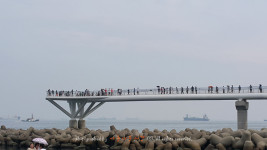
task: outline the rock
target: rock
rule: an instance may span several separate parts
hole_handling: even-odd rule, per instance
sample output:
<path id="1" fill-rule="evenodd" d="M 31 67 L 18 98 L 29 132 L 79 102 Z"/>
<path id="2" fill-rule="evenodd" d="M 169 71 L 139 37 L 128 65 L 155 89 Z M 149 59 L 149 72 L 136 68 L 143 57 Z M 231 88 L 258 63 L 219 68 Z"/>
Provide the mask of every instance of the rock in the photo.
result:
<path id="1" fill-rule="evenodd" d="M 201 150 L 201 147 L 199 143 L 194 140 L 188 141 L 184 140 L 186 141 L 183 141 L 184 145 L 188 148 L 192 149 L 193 150 Z"/>
<path id="2" fill-rule="evenodd" d="M 158 145 L 155 149 L 156 150 L 164 150 L 165 146 L 165 144 L 160 144 L 162 145 Z"/>
<path id="3" fill-rule="evenodd" d="M 242 149 L 244 145 L 245 141 L 251 141 L 251 134 L 247 129 L 246 131 L 242 131 L 242 135 L 241 139 L 240 139 L 235 143 L 233 144 L 233 148 L 238 149 Z"/>
<path id="4" fill-rule="evenodd" d="M 231 133 L 231 136 L 235 137 L 233 138 L 237 137 L 241 138 L 242 134 L 241 130 L 237 130 L 239 131 L 235 131 Z"/>
<path id="5" fill-rule="evenodd" d="M 130 145 L 129 149 L 132 150 L 137 150 L 135 146 L 135 144 L 130 144 Z"/>
<path id="6" fill-rule="evenodd" d="M 110 128 L 111 131 L 117 130 L 114 125 L 111 125 Z"/>
<path id="7" fill-rule="evenodd" d="M 145 146 L 145 149 L 148 150 L 154 150 L 154 145 L 155 145 L 154 141 L 148 141 Z"/>
<path id="8" fill-rule="evenodd" d="M 199 147 L 204 147 L 202 146 L 206 145 L 207 141 L 205 138 L 201 138 L 197 140 L 194 140 L 201 146 Z"/>
<path id="9" fill-rule="evenodd" d="M 72 150 L 75 146 L 76 148 L 76 145 L 69 143 L 63 143 L 65 144 L 61 144 L 61 148 L 72 148 Z"/>
<path id="10" fill-rule="evenodd" d="M 261 136 L 256 133 L 253 133 L 251 137 L 252 137 L 252 141 L 256 144 L 256 148 L 259 150 L 264 150 L 265 148 L 266 143 L 266 139 L 262 138 Z"/>
<path id="11" fill-rule="evenodd" d="M 121 150 L 128 150 L 129 149 L 130 141 L 131 140 L 128 139 L 124 140 L 124 141 L 121 147 Z"/>
<path id="12" fill-rule="evenodd" d="M 174 140 L 175 141 L 171 141 L 172 147 L 172 148 L 176 150 L 179 146 L 178 142 Z"/>
<path id="13" fill-rule="evenodd" d="M 221 139 L 223 140 L 219 141 L 225 146 L 223 147 L 228 147 L 232 146 L 232 145 L 234 142 L 234 138 L 232 136 L 228 136 Z"/>
<path id="14" fill-rule="evenodd" d="M 210 144 L 214 145 L 215 146 L 221 142 L 222 138 L 215 134 L 212 134 L 210 137 Z"/>
<path id="15" fill-rule="evenodd" d="M 1 125 L 1 130 L 6 130 L 6 127 L 3 125 Z"/>
<path id="16" fill-rule="evenodd" d="M 215 145 L 213 146 L 217 146 L 219 143 L 223 144 L 224 147 L 228 147 L 232 145 L 234 141 L 234 138 L 231 136 L 229 136 L 222 138 L 217 135 L 213 134 L 210 136 L 210 144 Z"/>
<path id="17" fill-rule="evenodd" d="M 243 150 L 253 150 L 254 149 L 254 145 L 252 141 L 245 141 L 243 148 Z"/>
<path id="18" fill-rule="evenodd" d="M 141 150 L 142 148 L 142 147 L 138 141 L 137 140 L 133 140 L 132 142 L 135 146 L 137 150 Z"/>
<path id="19" fill-rule="evenodd" d="M 220 143 L 216 145 L 216 148 L 219 150 L 226 150 L 226 149 L 222 143 Z"/>
<path id="20" fill-rule="evenodd" d="M 207 150 L 214 150 L 215 148 L 216 147 L 211 144 L 210 144 L 204 149 Z"/>
<path id="21" fill-rule="evenodd" d="M 121 146 L 113 146 L 109 148 L 111 149 L 109 150 L 121 150 Z"/>
<path id="22" fill-rule="evenodd" d="M 172 144 L 169 142 L 167 142 L 164 147 L 164 150 L 172 150 Z"/>

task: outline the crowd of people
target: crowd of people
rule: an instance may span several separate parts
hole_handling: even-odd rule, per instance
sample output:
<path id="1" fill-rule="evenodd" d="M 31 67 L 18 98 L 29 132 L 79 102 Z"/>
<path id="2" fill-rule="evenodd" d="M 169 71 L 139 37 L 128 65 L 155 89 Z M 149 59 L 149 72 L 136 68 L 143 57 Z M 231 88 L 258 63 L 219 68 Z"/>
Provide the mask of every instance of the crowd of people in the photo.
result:
<path id="1" fill-rule="evenodd" d="M 203 90 L 204 91 L 211 94 L 212 93 L 236 93 L 234 92 L 240 93 L 246 89 L 247 89 L 249 93 L 253 93 L 255 89 L 256 89 L 261 93 L 263 92 L 263 87 L 260 83 L 259 86 L 256 88 L 249 84 L 249 88 L 241 87 L 240 85 L 237 87 L 232 86 L 234 85 L 229 85 L 221 87 L 215 86 L 216 87 L 210 86 L 207 87 L 209 88 L 198 88 L 195 86 L 188 87 L 188 86 L 184 88 L 184 87 L 179 88 L 177 87 L 165 87 L 157 86 L 157 94 L 198 94 L 201 90 L 203 94 Z M 124 90 L 120 89 L 114 90 L 111 88 L 104 88 L 106 89 L 101 89 L 97 91 L 90 91 L 87 89 L 84 91 L 76 91 L 72 90 L 70 91 L 66 91 L 48 90 L 47 93 L 48 96 L 103 96 L 124 95 L 139 95 L 140 91 L 144 93 L 144 90 L 139 90 L 139 88 L 130 89 Z M 149 91 L 153 91 L 152 89 L 150 90 L 145 90 L 146 92 Z"/>

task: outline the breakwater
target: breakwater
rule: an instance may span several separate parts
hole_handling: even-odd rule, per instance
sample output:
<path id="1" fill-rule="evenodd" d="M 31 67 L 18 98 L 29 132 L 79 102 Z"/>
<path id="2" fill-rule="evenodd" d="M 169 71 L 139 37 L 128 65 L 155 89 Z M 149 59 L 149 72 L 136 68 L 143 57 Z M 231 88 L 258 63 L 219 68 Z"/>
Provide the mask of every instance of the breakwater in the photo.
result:
<path id="1" fill-rule="evenodd" d="M 225 128 L 215 131 L 209 131 L 193 129 L 188 128 L 180 131 L 172 130 L 169 131 L 165 130 L 160 131 L 156 129 L 153 130 L 145 129 L 140 132 L 134 129 L 130 130 L 129 129 L 117 130 L 114 126 L 110 126 L 110 131 L 83 129 L 76 129 L 68 128 L 64 130 L 52 128 L 53 129 L 42 129 L 38 130 L 31 127 L 25 130 L 21 129 L 11 129 L 1 125 L 0 134 L 0 146 L 26 147 L 28 147 L 33 138 L 40 137 L 46 139 L 49 144 L 48 149 L 110 149 L 117 150 L 122 149 L 126 150 L 129 149 L 133 150 L 137 149 L 159 149 L 170 150 L 174 149 L 199 150 L 204 149 L 209 150 L 216 149 L 220 150 L 229 149 L 235 149 L 254 150 L 252 149 L 262 150 L 266 149 L 267 141 L 267 127 L 260 130 L 240 130 L 234 131 L 229 128 Z"/>

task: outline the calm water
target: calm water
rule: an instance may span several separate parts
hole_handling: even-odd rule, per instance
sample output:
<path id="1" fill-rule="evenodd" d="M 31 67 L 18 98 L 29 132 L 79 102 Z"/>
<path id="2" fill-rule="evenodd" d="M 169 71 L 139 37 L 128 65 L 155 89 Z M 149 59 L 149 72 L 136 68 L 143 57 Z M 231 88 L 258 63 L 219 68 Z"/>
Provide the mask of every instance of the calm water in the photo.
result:
<path id="1" fill-rule="evenodd" d="M 173 129 L 175 129 L 178 131 L 186 129 L 184 128 L 188 128 L 203 129 L 209 131 L 214 131 L 218 129 L 227 128 L 231 128 L 236 131 L 237 127 L 236 121 L 186 121 L 188 122 L 182 121 L 158 121 L 136 120 L 86 120 L 86 125 L 88 129 L 95 130 L 99 129 L 104 130 L 109 130 L 110 125 L 116 125 L 114 126 L 118 129 L 126 129 L 124 128 L 133 129 L 137 129 L 140 133 L 143 129 L 147 128 L 151 130 L 157 129 L 162 130 L 166 129 L 169 131 Z M 0 125 L 4 125 L 8 128 L 21 129 L 28 129 L 29 127 L 33 127 L 37 129 L 52 128 L 64 129 L 68 127 L 68 120 L 42 120 L 38 122 L 23 122 L 16 120 L 0 120 Z M 255 129 L 259 130 L 262 128 L 267 128 L 267 122 L 261 121 L 255 121 L 251 122 L 248 122 L 248 128 L 251 129 Z"/>
<path id="2" fill-rule="evenodd" d="M 219 121 L 197 122 L 191 121 L 193 122 L 175 121 L 156 121 L 134 120 L 86 120 L 86 125 L 89 129 L 94 130 L 100 129 L 103 130 L 109 130 L 110 125 L 114 125 L 118 129 L 126 129 L 124 128 L 132 129 L 136 129 L 140 131 L 138 132 L 142 132 L 143 129 L 147 128 L 151 130 L 157 129 L 162 130 L 166 129 L 169 131 L 173 129 L 176 129 L 176 131 L 184 130 L 186 128 L 193 128 L 201 130 L 202 129 L 209 131 L 215 131 L 219 129 L 226 128 L 231 128 L 236 131 L 237 127 L 236 121 Z M 23 122 L 15 120 L 0 120 L 0 125 L 4 125 L 8 128 L 23 129 L 28 129 L 29 127 L 33 127 L 37 129 L 52 128 L 64 129 L 68 127 L 68 120 L 51 121 L 47 120 L 43 121 L 30 123 L 26 122 Z M 259 130 L 262 128 L 267 128 L 267 122 L 261 121 L 256 121 L 252 122 L 248 122 L 248 125 L 249 129 L 255 129 Z M 0 150 L 25 150 L 25 148 L 23 149 L 11 148 L 6 148 L 0 147 Z"/>

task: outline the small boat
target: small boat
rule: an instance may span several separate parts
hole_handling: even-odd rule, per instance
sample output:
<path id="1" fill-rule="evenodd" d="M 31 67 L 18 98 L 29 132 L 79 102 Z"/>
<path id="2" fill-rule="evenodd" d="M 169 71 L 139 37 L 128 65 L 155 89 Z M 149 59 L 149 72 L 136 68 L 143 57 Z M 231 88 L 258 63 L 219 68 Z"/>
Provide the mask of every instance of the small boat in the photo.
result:
<path id="1" fill-rule="evenodd" d="M 205 116 L 204 114 L 202 118 L 196 117 L 189 117 L 187 113 L 186 117 L 184 117 L 184 121 L 209 121 L 209 119 L 205 113 Z"/>
<path id="2" fill-rule="evenodd" d="M 33 113 L 31 118 L 27 118 L 26 120 L 22 120 L 22 122 L 38 122 L 40 120 L 38 119 L 34 119 L 33 117 Z"/>

